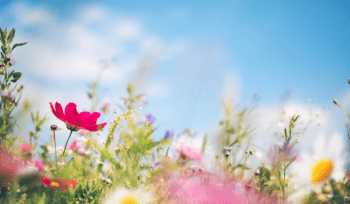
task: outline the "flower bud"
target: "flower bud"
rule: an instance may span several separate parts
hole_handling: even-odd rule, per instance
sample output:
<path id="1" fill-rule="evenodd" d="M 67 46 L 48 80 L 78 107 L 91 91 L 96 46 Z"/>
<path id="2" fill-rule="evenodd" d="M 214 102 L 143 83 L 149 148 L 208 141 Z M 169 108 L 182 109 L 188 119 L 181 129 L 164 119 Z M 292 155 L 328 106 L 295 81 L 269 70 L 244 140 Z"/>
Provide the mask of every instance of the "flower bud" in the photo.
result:
<path id="1" fill-rule="evenodd" d="M 51 130 L 53 131 L 57 130 L 57 126 L 55 125 L 51 125 Z"/>
<path id="2" fill-rule="evenodd" d="M 336 101 L 334 98 L 333 103 L 337 105 L 338 104 L 337 99 Z"/>
<path id="3" fill-rule="evenodd" d="M 257 176 L 260 175 L 260 169 L 257 169 L 255 172 L 256 177 Z"/>

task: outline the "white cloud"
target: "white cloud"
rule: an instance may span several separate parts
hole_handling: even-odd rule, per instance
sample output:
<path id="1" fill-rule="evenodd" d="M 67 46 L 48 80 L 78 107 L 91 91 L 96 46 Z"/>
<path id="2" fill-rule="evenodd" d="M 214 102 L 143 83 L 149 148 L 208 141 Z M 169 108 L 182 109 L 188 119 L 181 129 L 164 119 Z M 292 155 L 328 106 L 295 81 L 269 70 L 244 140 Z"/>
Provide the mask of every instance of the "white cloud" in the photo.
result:
<path id="1" fill-rule="evenodd" d="M 118 18 L 120 19 L 115 19 L 116 23 L 113 24 L 111 28 L 116 38 L 120 39 L 125 40 L 135 39 L 140 37 L 142 33 L 142 29 L 141 22 L 140 22 L 136 20 L 128 19 L 122 19 Z"/>
<path id="2" fill-rule="evenodd" d="M 83 22 L 92 22 L 101 21 L 105 19 L 106 18 L 106 14 L 107 12 L 103 7 L 99 6 L 98 7 L 96 6 L 90 5 L 85 7 L 84 7 L 79 10 L 81 11 L 78 11 L 78 15 L 77 15 L 79 19 Z"/>
<path id="3" fill-rule="evenodd" d="M 229 72 L 224 77 L 224 85 L 222 93 L 222 98 L 225 103 L 226 103 L 230 100 L 232 100 L 234 102 L 238 102 L 240 97 L 241 83 L 240 77 L 239 76 Z"/>
<path id="4" fill-rule="evenodd" d="M 170 95 L 170 91 L 168 86 L 166 84 L 162 83 L 154 83 L 150 85 L 144 90 L 146 90 L 145 94 L 149 97 L 155 96 L 159 96 L 163 97 L 168 96 Z"/>

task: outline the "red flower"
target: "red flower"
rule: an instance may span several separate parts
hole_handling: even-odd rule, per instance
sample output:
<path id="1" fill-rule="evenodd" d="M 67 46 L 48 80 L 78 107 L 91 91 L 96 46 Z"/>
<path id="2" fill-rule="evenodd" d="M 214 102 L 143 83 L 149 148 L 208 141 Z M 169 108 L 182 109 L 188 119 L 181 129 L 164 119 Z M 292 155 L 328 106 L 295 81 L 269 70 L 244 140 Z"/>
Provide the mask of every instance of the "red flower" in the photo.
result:
<path id="1" fill-rule="evenodd" d="M 65 191 L 71 188 L 76 188 L 77 183 L 76 181 L 72 179 L 68 179 L 54 178 L 54 179 L 52 182 L 49 178 L 45 177 L 42 177 L 42 184 L 45 186 L 50 188 L 54 190 L 59 190 L 64 192 Z"/>
<path id="2" fill-rule="evenodd" d="M 42 185 L 44 185 L 46 187 L 51 187 L 50 183 L 51 183 L 50 179 L 46 177 L 42 177 L 42 182 L 41 180 Z"/>
<path id="3" fill-rule="evenodd" d="M 96 112 L 95 112 L 91 114 L 88 112 L 81 112 L 80 115 L 77 111 L 75 103 L 69 103 L 65 108 L 65 114 L 63 111 L 61 104 L 57 102 L 55 104 L 55 110 L 51 102 L 50 103 L 51 109 L 55 116 L 66 124 L 68 129 L 72 131 L 76 131 L 80 129 L 82 129 L 92 131 L 97 131 L 104 128 L 107 123 L 97 124 L 96 125 L 97 120 L 100 116 L 100 113 Z"/>

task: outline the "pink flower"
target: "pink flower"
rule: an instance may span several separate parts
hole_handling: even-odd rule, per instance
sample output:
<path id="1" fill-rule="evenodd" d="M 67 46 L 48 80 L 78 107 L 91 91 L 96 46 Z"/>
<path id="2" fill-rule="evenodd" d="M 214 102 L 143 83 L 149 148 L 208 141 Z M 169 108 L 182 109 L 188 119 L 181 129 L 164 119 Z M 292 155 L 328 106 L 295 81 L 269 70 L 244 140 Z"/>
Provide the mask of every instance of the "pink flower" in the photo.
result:
<path id="1" fill-rule="evenodd" d="M 88 150 L 85 146 L 79 146 L 78 149 L 78 154 L 84 156 L 87 154 Z"/>
<path id="2" fill-rule="evenodd" d="M 189 159 L 200 161 L 202 159 L 203 155 L 200 154 L 198 149 L 193 147 L 189 147 L 185 144 L 181 142 L 180 141 L 180 146 L 176 146 L 174 145 L 176 149 L 180 154 L 182 150 L 182 155 L 185 157 Z"/>
<path id="3" fill-rule="evenodd" d="M 123 98 L 126 102 L 127 101 L 127 97 L 124 96 Z"/>
<path id="4" fill-rule="evenodd" d="M 87 130 L 81 129 L 79 130 L 79 134 L 86 136 L 85 135 L 87 134 Z"/>
<path id="5" fill-rule="evenodd" d="M 32 149 L 28 144 L 24 143 L 23 142 L 20 146 L 22 150 L 29 152 L 33 151 L 32 150 Z"/>
<path id="6" fill-rule="evenodd" d="M 75 141 L 71 143 L 68 147 L 69 149 L 73 150 L 77 148 L 77 141 Z"/>
<path id="7" fill-rule="evenodd" d="M 37 159 L 36 159 L 33 161 L 36 168 L 37 167 L 40 171 L 43 167 L 43 165 L 41 161 Z"/>
<path id="8" fill-rule="evenodd" d="M 95 112 L 91 114 L 88 112 L 81 112 L 80 115 L 77 111 L 75 103 L 69 103 L 65 108 L 65 113 L 63 113 L 63 110 L 61 104 L 56 102 L 55 105 L 55 109 L 53 106 L 51 102 L 50 103 L 51 109 L 55 116 L 66 124 L 68 129 L 72 131 L 77 131 L 81 129 L 92 131 L 97 131 L 104 128 L 107 123 L 97 124 L 96 125 L 97 120 L 100 116 L 100 113 L 96 112 Z"/>

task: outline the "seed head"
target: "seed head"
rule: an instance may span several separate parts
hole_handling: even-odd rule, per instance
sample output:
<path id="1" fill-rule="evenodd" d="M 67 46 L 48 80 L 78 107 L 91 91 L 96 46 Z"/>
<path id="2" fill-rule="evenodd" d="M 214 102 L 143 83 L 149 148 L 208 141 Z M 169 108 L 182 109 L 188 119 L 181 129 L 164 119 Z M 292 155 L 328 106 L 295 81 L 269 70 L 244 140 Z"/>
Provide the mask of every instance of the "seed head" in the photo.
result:
<path id="1" fill-rule="evenodd" d="M 333 103 L 337 105 L 338 104 L 337 99 L 336 101 L 334 98 Z"/>
<path id="2" fill-rule="evenodd" d="M 256 177 L 257 176 L 260 175 L 260 169 L 257 169 L 255 172 Z"/>
<path id="3" fill-rule="evenodd" d="M 53 131 L 57 130 L 57 125 L 51 125 L 51 130 Z"/>

